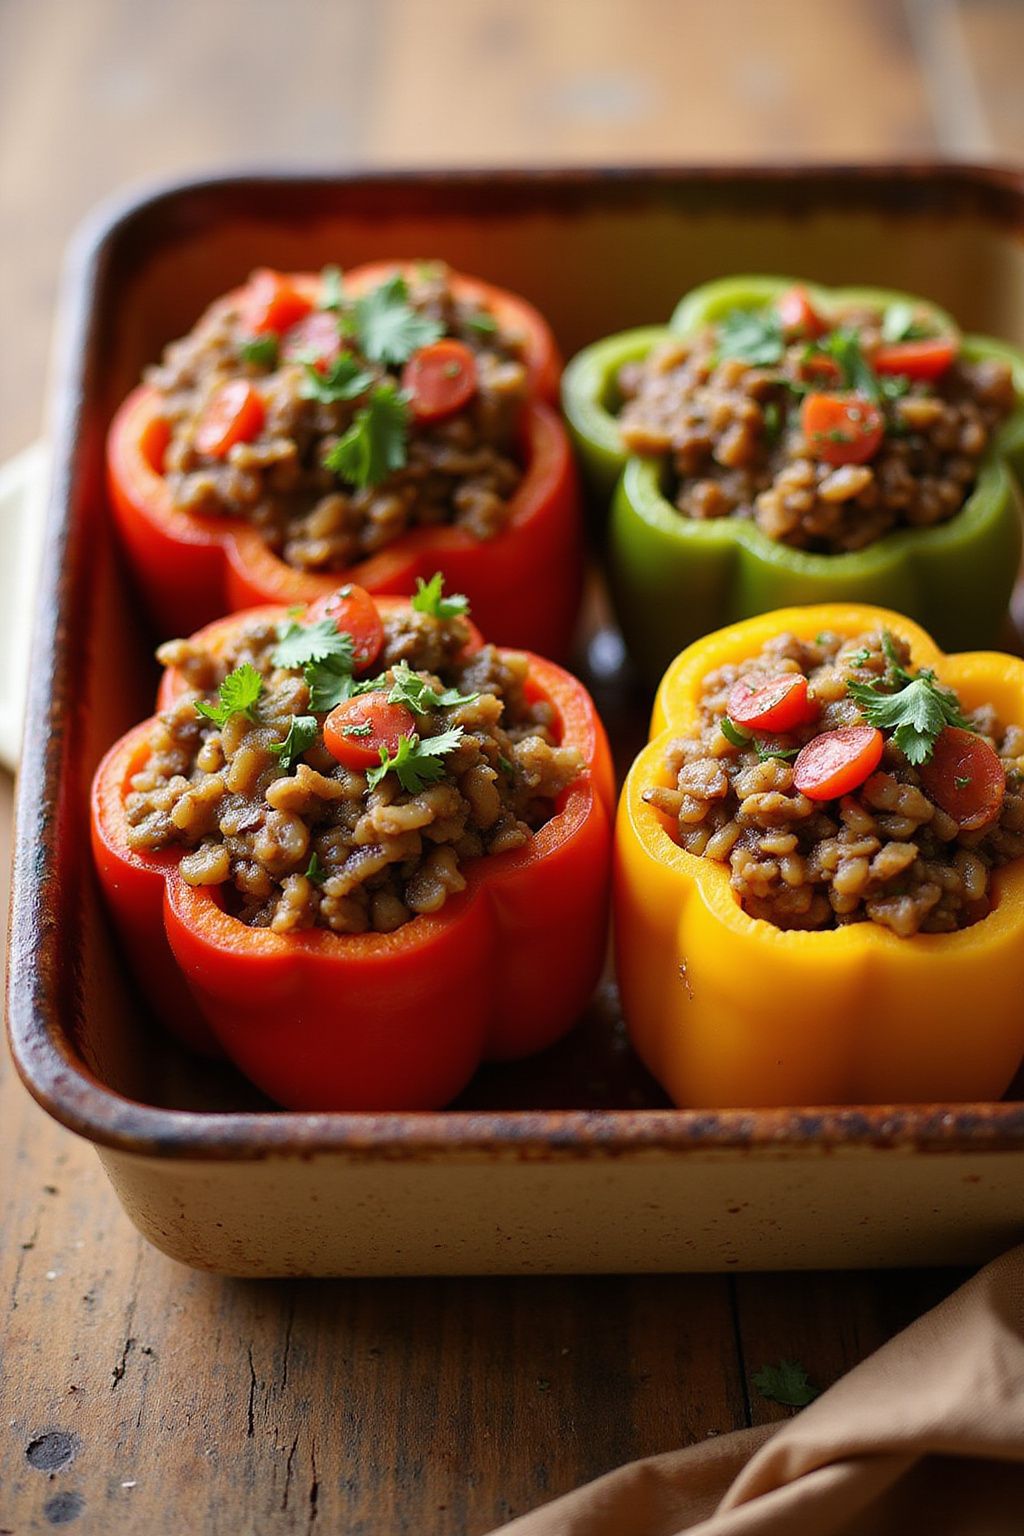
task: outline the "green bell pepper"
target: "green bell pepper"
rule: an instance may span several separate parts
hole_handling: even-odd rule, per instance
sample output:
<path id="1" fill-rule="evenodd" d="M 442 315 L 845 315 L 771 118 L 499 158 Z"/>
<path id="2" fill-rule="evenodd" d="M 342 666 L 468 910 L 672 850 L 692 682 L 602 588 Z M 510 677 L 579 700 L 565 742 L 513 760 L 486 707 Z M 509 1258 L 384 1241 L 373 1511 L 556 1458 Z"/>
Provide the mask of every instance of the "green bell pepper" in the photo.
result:
<path id="1" fill-rule="evenodd" d="M 665 337 L 695 333 L 732 310 L 764 308 L 794 284 L 792 278 L 746 277 L 708 283 L 683 297 L 668 327 L 649 327 L 621 333 L 589 346 L 568 365 L 563 384 L 564 409 L 594 502 L 611 509 L 608 539 L 611 588 L 627 645 L 642 674 L 655 679 L 678 651 L 708 631 L 777 607 L 844 600 L 869 602 L 904 612 L 928 628 L 945 648 L 955 650 L 990 645 L 999 637 L 1021 556 L 1021 496 L 1015 475 L 1024 473 L 1024 353 L 988 338 L 960 338 L 966 358 L 1000 357 L 1011 363 L 1020 405 L 1003 424 L 981 463 L 974 490 L 956 516 L 934 528 L 897 530 L 859 551 L 835 555 L 808 553 L 770 538 L 750 520 L 731 518 L 697 521 L 681 515 L 664 493 L 668 461 L 626 454 L 618 431 L 618 373 L 623 364 L 644 358 Z M 823 316 L 853 304 L 884 307 L 901 300 L 929 312 L 941 332 L 959 334 L 947 312 L 910 295 L 872 288 L 829 289 L 803 283 L 811 301 Z"/>

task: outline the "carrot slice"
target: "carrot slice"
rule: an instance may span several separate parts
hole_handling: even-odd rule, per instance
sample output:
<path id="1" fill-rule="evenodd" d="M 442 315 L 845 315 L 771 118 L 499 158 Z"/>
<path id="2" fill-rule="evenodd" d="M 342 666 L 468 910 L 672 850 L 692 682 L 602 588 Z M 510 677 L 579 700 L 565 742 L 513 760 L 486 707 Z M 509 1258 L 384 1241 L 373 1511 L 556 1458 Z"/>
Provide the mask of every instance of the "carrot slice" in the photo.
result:
<path id="1" fill-rule="evenodd" d="M 881 445 L 884 434 L 884 421 L 880 411 L 869 399 L 854 393 L 812 393 L 805 396 L 801 416 L 801 427 L 810 452 L 814 457 L 836 466 L 864 463 L 875 455 Z"/>
<path id="2" fill-rule="evenodd" d="M 472 399 L 478 389 L 478 378 L 475 358 L 470 348 L 456 339 L 447 338 L 422 348 L 414 354 L 404 368 L 402 378 L 403 389 L 409 394 L 413 413 L 419 421 L 432 421 L 442 419 L 458 412 Z"/>

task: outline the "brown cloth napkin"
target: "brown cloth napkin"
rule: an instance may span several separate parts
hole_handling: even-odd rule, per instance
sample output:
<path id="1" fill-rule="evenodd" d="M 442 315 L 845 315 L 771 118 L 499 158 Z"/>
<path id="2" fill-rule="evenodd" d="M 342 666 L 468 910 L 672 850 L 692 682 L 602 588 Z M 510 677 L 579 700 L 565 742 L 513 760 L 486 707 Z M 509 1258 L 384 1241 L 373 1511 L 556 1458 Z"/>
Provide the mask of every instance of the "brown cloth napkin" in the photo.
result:
<path id="1" fill-rule="evenodd" d="M 803 1536 L 1024 1536 L 1024 1245 L 1005 1255 L 861 1364 L 788 1423 L 743 1431 L 628 1465 L 503 1527 L 502 1536 Z"/>

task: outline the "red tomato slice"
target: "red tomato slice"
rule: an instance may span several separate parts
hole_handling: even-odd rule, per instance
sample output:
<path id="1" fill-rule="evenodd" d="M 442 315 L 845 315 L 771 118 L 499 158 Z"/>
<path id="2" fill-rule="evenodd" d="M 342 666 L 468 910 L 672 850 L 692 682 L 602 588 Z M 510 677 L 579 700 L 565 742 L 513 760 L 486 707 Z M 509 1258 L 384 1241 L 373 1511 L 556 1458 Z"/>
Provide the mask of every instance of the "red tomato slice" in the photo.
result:
<path id="1" fill-rule="evenodd" d="M 313 306 L 311 300 L 296 287 L 288 276 L 268 268 L 260 268 L 253 273 L 243 295 L 242 305 L 245 328 L 253 334 L 284 333 L 309 313 Z"/>
<path id="2" fill-rule="evenodd" d="M 324 722 L 324 742 L 329 752 L 344 766 L 360 771 L 380 764 L 380 750 L 383 746 L 392 755 L 397 751 L 401 735 L 409 736 L 415 732 L 416 722 L 411 712 L 402 705 L 389 703 L 386 691 L 380 690 L 347 700 L 332 710 Z"/>
<path id="3" fill-rule="evenodd" d="M 323 372 L 337 358 L 343 348 L 336 316 L 326 311 L 313 311 L 290 327 L 283 341 L 282 354 L 285 361 L 310 361 Z"/>
<path id="4" fill-rule="evenodd" d="M 347 584 L 309 605 L 306 617 L 311 623 L 324 618 L 332 619 L 339 633 L 347 633 L 352 637 L 354 648 L 354 670 L 357 675 L 368 671 L 377 660 L 384 643 L 383 623 L 373 598 L 364 588 L 353 584 Z"/>
<path id="5" fill-rule="evenodd" d="M 236 379 L 226 383 L 215 391 L 203 411 L 194 434 L 195 445 L 199 452 L 209 457 L 224 457 L 234 444 L 251 441 L 258 436 L 265 419 L 265 407 L 261 394 L 245 379 Z"/>
<path id="6" fill-rule="evenodd" d="M 418 350 L 404 367 L 401 386 L 410 395 L 413 414 L 419 421 L 432 421 L 445 418 L 462 409 L 474 396 L 478 387 L 476 361 L 470 348 L 456 339 L 446 338 Z"/>
<path id="7" fill-rule="evenodd" d="M 878 408 L 866 397 L 853 393 L 812 393 L 805 397 L 801 413 L 801 427 L 810 453 L 816 458 L 835 466 L 864 463 L 876 455 L 884 436 L 884 420 Z"/>
<path id="8" fill-rule="evenodd" d="M 828 801 L 850 793 L 866 781 L 878 766 L 884 747 L 884 738 L 881 731 L 871 725 L 840 728 L 815 737 L 802 748 L 794 763 L 794 782 L 797 789 L 813 801 Z"/>
<path id="9" fill-rule="evenodd" d="M 828 328 L 813 306 L 805 288 L 799 284 L 782 294 L 775 305 L 786 332 L 796 336 L 815 339 L 824 333 Z"/>
<path id="10" fill-rule="evenodd" d="M 927 381 L 938 379 L 948 371 L 958 354 L 958 344 L 951 338 L 936 337 L 891 344 L 880 347 L 871 358 L 872 365 L 877 373 L 884 374 L 904 375 L 912 379 Z"/>
<path id="11" fill-rule="evenodd" d="M 742 679 L 734 685 L 728 697 L 727 713 L 734 723 L 750 731 L 787 732 L 813 720 L 818 709 L 809 695 L 807 679 L 800 673 L 784 673 L 762 682 L 752 683 L 750 679 Z"/>
<path id="12" fill-rule="evenodd" d="M 923 787 L 932 800 L 957 821 L 963 831 L 977 831 L 992 824 L 999 817 L 1005 796 L 1006 776 L 1002 762 L 992 748 L 980 736 L 958 727 L 945 727 L 937 739 L 931 759 L 919 771 Z"/>

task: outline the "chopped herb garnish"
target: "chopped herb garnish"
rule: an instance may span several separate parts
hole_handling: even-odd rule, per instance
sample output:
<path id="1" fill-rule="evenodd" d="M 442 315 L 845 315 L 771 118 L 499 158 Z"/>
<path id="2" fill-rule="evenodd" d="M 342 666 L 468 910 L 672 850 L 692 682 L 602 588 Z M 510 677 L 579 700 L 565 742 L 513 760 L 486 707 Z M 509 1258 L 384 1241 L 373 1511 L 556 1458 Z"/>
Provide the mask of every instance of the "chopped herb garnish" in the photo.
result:
<path id="1" fill-rule="evenodd" d="M 844 327 L 830 333 L 820 342 L 818 350 L 833 358 L 839 365 L 847 388 L 862 394 L 877 403 L 882 396 L 878 379 L 863 353 L 857 333 Z"/>
<path id="2" fill-rule="evenodd" d="M 401 274 L 395 274 L 367 294 L 360 296 L 355 302 L 355 324 L 360 350 L 369 360 L 387 365 L 403 365 L 415 351 L 437 341 L 444 334 L 444 328 L 439 322 L 413 308 L 408 301 L 408 286 Z"/>
<path id="3" fill-rule="evenodd" d="M 464 316 L 464 324 L 479 333 L 489 335 L 495 333 L 498 328 L 497 322 L 493 316 L 486 311 L 481 310 Z"/>
<path id="4" fill-rule="evenodd" d="M 893 638 L 888 631 L 883 631 L 882 644 L 889 665 L 885 680 L 869 683 L 847 682 L 847 693 L 859 705 L 867 722 L 882 730 L 892 732 L 892 739 L 911 764 L 918 766 L 930 760 L 939 734 L 947 725 L 969 730 L 973 728 L 963 714 L 956 694 L 939 683 L 931 669 L 924 668 L 915 677 L 903 667 Z"/>
<path id="5" fill-rule="evenodd" d="M 367 776 L 369 787 L 374 789 L 389 771 L 395 772 L 403 788 L 410 794 L 419 793 L 426 784 L 435 782 L 444 775 L 444 766 L 438 759 L 454 750 L 462 740 L 462 727 L 455 727 L 434 737 L 420 739 L 417 733 L 401 734 L 394 757 L 385 745 L 380 748 L 380 766 L 371 769 Z"/>
<path id="6" fill-rule="evenodd" d="M 736 309 L 727 313 L 719 323 L 717 333 L 717 350 L 719 358 L 734 358 L 756 366 L 770 366 L 781 362 L 786 347 L 781 319 L 773 309 L 755 310 Z"/>
<path id="7" fill-rule="evenodd" d="M 327 617 L 305 625 L 289 620 L 278 627 L 278 643 L 272 653 L 272 660 L 276 666 L 284 668 L 299 668 L 311 663 L 321 663 L 330 659 L 342 662 L 348 671 L 352 670 L 354 655 L 354 643 L 351 635 L 338 630 L 333 619 Z"/>
<path id="8" fill-rule="evenodd" d="M 785 759 L 794 758 L 799 754 L 800 748 L 795 746 L 787 748 L 776 742 L 765 739 L 754 738 L 753 743 L 760 761 L 764 762 L 772 758 L 778 758 Z"/>
<path id="9" fill-rule="evenodd" d="M 955 775 L 954 782 L 957 789 L 963 789 L 967 787 L 972 783 L 972 779 L 970 775 Z"/>
<path id="10" fill-rule="evenodd" d="M 743 749 L 750 745 L 750 736 L 735 725 L 727 715 L 721 718 L 720 725 L 721 732 L 730 743 L 738 748 Z"/>
<path id="11" fill-rule="evenodd" d="M 318 887 L 323 885 L 328 877 L 328 871 L 314 849 L 305 872 L 305 877 Z"/>
<path id="12" fill-rule="evenodd" d="M 831 633 L 827 631 L 823 631 L 818 633 L 815 638 L 815 643 L 819 645 L 824 645 L 832 638 Z"/>
<path id="13" fill-rule="evenodd" d="M 386 682 L 386 678 L 382 675 L 375 678 L 356 680 L 352 674 L 350 662 L 341 657 L 331 657 L 322 662 L 308 663 L 304 669 L 304 674 L 309 690 L 309 708 L 317 714 L 328 713 L 344 701 L 361 694 L 379 690 Z"/>
<path id="14" fill-rule="evenodd" d="M 314 743 L 319 731 L 318 721 L 312 716 L 297 716 L 293 715 L 290 722 L 288 732 L 283 742 L 270 744 L 270 750 L 278 755 L 283 768 L 290 772 L 298 760 Z"/>
<path id="15" fill-rule="evenodd" d="M 388 702 L 401 704 L 420 716 L 438 708 L 449 708 L 475 701 L 479 696 L 478 692 L 463 695 L 455 688 L 445 689 L 439 693 L 404 661 L 399 661 L 392 670 L 393 683 L 388 696 Z"/>
<path id="16" fill-rule="evenodd" d="M 326 370 L 322 372 L 316 361 L 308 360 L 304 363 L 305 373 L 299 387 L 299 393 L 303 398 L 316 400 L 328 404 L 352 400 L 365 393 L 374 384 L 374 375 L 363 369 L 352 355 L 346 352 L 337 357 Z"/>
<path id="17" fill-rule="evenodd" d="M 499 754 L 498 759 L 498 766 L 505 774 L 511 777 L 515 775 L 515 764 L 503 754 Z"/>
<path id="18" fill-rule="evenodd" d="M 323 464 L 341 478 L 360 488 L 376 485 L 406 464 L 407 453 L 408 401 L 392 383 L 378 385 L 371 394 L 367 405 L 358 411 L 352 424 L 324 457 Z"/>
<path id="19" fill-rule="evenodd" d="M 195 701 L 196 712 L 222 728 L 233 714 L 242 714 L 255 722 L 254 707 L 262 692 L 263 679 L 250 663 L 244 663 L 224 678 L 218 689 L 219 704 L 210 704 L 203 700 Z"/>
<path id="20" fill-rule="evenodd" d="M 241 344 L 240 353 L 242 360 L 253 365 L 273 370 L 276 365 L 278 357 L 278 338 L 273 333 L 250 338 Z"/>
<path id="21" fill-rule="evenodd" d="M 469 600 L 464 594 L 454 593 L 447 596 L 443 596 L 444 582 L 443 574 L 439 571 L 432 576 L 429 582 L 425 582 L 421 577 L 417 577 L 417 590 L 410 600 L 412 608 L 417 611 L 441 619 L 446 619 L 469 614 Z"/>
<path id="22" fill-rule="evenodd" d="M 344 305 L 343 276 L 341 269 L 335 265 L 330 265 L 323 268 L 321 274 L 321 290 L 318 306 L 321 310 L 338 312 Z"/>
<path id="23" fill-rule="evenodd" d="M 908 376 L 901 374 L 878 376 L 878 383 L 882 399 L 887 402 L 893 402 L 903 397 L 910 391 L 911 381 Z"/>
<path id="24" fill-rule="evenodd" d="M 368 736 L 372 733 L 373 727 L 370 721 L 366 721 L 361 724 L 350 724 L 342 727 L 342 734 L 346 736 L 361 738 Z"/>
<path id="25" fill-rule="evenodd" d="M 820 1395 L 820 1390 L 811 1383 L 803 1365 L 793 1360 L 782 1360 L 776 1365 L 766 1365 L 753 1375 L 752 1380 L 755 1387 L 764 1398 L 790 1407 L 804 1407 Z"/>
<path id="26" fill-rule="evenodd" d="M 886 308 L 882 318 L 881 331 L 882 339 L 887 343 L 891 344 L 909 340 L 926 339 L 934 334 L 934 330 L 916 317 L 915 308 L 911 303 L 904 301 L 897 301 Z"/>
<path id="27" fill-rule="evenodd" d="M 781 434 L 783 425 L 783 419 L 780 405 L 775 401 L 768 401 L 763 408 L 764 431 L 769 440 L 777 440 Z"/>
<path id="28" fill-rule="evenodd" d="M 862 647 L 856 651 L 845 654 L 843 658 L 847 665 L 854 668 L 859 668 L 864 666 L 869 662 L 872 653 L 868 648 Z"/>

